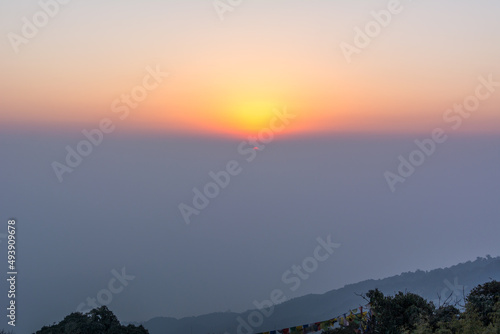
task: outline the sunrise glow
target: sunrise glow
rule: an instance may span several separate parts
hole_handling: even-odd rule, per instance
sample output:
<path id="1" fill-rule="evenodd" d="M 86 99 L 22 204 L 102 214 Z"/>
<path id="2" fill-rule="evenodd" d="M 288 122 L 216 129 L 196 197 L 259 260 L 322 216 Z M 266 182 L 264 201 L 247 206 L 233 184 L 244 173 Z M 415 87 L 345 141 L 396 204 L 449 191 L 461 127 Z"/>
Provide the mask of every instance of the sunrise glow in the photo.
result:
<path id="1" fill-rule="evenodd" d="M 421 23 L 417 8 L 393 17 L 390 29 L 347 60 L 340 45 L 354 42 L 353 25 L 345 15 L 332 19 L 332 13 L 342 12 L 340 5 L 324 1 L 317 4 L 314 10 L 316 17 L 298 14 L 310 10 L 307 2 L 293 7 L 291 14 L 301 16 L 301 23 L 286 20 L 277 25 L 275 15 L 263 15 L 256 26 L 253 17 L 259 13 L 279 12 L 282 8 L 276 4 L 257 3 L 246 11 L 235 12 L 235 18 L 244 15 L 227 26 L 209 14 L 211 9 L 178 4 L 178 11 L 164 11 L 162 2 L 151 2 L 147 17 L 132 3 L 123 3 L 121 12 L 138 14 L 137 22 L 149 22 L 142 25 L 132 25 L 113 17 L 113 7 L 105 5 L 97 15 L 108 22 L 106 27 L 114 27 L 121 37 L 111 43 L 99 24 L 82 30 L 81 12 L 88 8 L 84 4 L 66 8 L 65 22 L 55 20 L 33 42 L 19 46 L 19 55 L 5 46 L 0 68 L 4 74 L 0 80 L 0 88 L 4 93 L 0 103 L 0 123 L 2 127 L 23 126 L 78 128 L 83 124 L 97 124 L 101 118 L 110 117 L 124 131 L 154 131 L 166 133 L 198 133 L 241 137 L 267 127 L 273 108 L 286 106 L 301 117 L 283 130 L 282 135 L 313 135 L 317 133 L 426 133 L 433 127 L 442 125 L 444 112 L 475 92 L 478 77 L 493 74 L 498 65 L 498 47 L 462 32 L 472 46 L 465 51 L 441 42 L 450 39 L 436 35 L 433 25 L 424 26 L 418 36 L 425 36 L 426 53 L 417 45 L 408 42 L 415 33 L 414 26 Z M 480 109 L 461 131 L 474 133 L 495 132 L 500 115 L 497 111 L 498 100 L 496 96 L 481 103 Z M 367 3 L 366 10 L 352 7 L 347 13 L 369 13 L 356 17 L 361 28 L 373 18 L 369 14 L 372 9 Z M 152 78 L 146 79 L 148 66 L 169 74 L 157 82 Z M 112 106 L 115 99 L 124 99 L 118 107 L 129 106 L 128 116 L 123 119 L 124 112 L 114 112 Z M 124 36 L 143 36 L 142 42 L 130 43 Z M 471 62 L 474 50 L 491 50 L 477 55 L 476 62 Z M 458 16 L 447 17 L 449 27 L 458 21 Z M 177 19 L 182 12 L 189 13 L 181 23 Z M 145 85 L 147 89 L 145 95 L 135 87 Z"/>

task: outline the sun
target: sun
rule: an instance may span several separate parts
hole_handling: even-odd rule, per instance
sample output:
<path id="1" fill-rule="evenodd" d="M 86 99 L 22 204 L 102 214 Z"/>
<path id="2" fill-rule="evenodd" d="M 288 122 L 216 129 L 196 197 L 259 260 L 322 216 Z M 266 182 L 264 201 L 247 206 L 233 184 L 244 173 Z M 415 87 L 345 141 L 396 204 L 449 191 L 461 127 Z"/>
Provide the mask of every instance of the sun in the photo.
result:
<path id="1" fill-rule="evenodd" d="M 269 126 L 269 124 L 274 114 L 274 110 L 277 108 L 276 104 L 269 101 L 258 100 L 254 101 L 249 101 L 242 103 L 236 104 L 229 108 L 227 112 L 227 122 L 229 127 L 239 132 L 254 133 L 259 131 Z"/>

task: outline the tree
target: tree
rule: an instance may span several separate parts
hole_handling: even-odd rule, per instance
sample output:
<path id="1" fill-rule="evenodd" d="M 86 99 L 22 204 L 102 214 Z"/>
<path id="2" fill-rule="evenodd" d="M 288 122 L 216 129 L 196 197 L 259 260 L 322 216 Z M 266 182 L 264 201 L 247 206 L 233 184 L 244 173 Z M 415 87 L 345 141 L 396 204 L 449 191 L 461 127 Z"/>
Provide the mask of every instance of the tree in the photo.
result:
<path id="1" fill-rule="evenodd" d="M 375 290 L 370 290 L 366 295 L 370 302 L 374 315 L 371 326 L 374 333 L 397 334 L 407 331 L 413 331 L 422 320 L 426 318 L 430 318 L 435 308 L 433 304 L 427 301 L 422 297 L 412 293 L 404 292 L 398 292 L 394 297 L 390 296 L 385 296 L 377 289 Z"/>
<path id="2" fill-rule="evenodd" d="M 460 311 L 453 306 L 449 305 L 438 308 L 433 312 L 432 316 L 421 322 L 413 334 L 435 333 L 442 334 L 500 334 L 500 301 L 498 301 L 500 297 L 499 282 L 492 281 L 475 287 L 466 298 L 465 311 L 460 314 Z"/>
<path id="3" fill-rule="evenodd" d="M 500 302 L 500 283 L 494 280 L 481 285 L 479 285 L 472 289 L 470 293 L 467 297 L 466 311 L 476 313 L 484 326 L 488 326 L 493 320 L 492 318 L 495 313 L 495 309 L 496 305 Z"/>
<path id="4" fill-rule="evenodd" d="M 445 324 L 453 323 L 454 321 L 458 320 L 460 315 L 460 311 L 456 307 L 452 305 L 445 305 L 435 309 L 428 320 L 431 329 L 434 331 L 441 327 Z"/>
<path id="5" fill-rule="evenodd" d="M 96 308 L 85 314 L 78 312 L 72 313 L 64 318 L 59 324 L 55 324 L 51 326 L 44 326 L 41 330 L 36 332 L 36 334 L 109 334 L 150 334 L 142 325 L 138 327 L 132 325 L 122 326 L 115 315 L 105 306 L 101 306 L 100 308 Z"/>
<path id="6" fill-rule="evenodd" d="M 401 333 L 406 334 L 426 334 L 430 333 L 441 334 L 500 334 L 500 282 L 493 281 L 476 286 L 465 299 L 464 312 L 460 311 L 455 305 L 451 305 L 446 302 L 437 309 L 434 304 L 413 293 L 399 292 L 394 296 L 385 296 L 379 289 L 371 290 L 366 294 L 361 296 L 370 303 L 373 316 L 368 319 L 368 330 L 363 333 L 376 334 L 382 333 L 387 334 Z M 359 333 L 358 326 L 351 324 L 354 326 L 344 326 L 325 332 L 325 334 L 340 334 Z"/>

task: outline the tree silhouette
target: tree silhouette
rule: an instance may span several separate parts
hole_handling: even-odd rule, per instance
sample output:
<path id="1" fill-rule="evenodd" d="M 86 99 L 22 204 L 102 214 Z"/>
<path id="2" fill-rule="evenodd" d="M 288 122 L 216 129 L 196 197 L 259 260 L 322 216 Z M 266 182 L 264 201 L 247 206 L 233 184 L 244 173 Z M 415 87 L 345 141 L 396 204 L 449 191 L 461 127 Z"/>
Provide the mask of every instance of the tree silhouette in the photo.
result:
<path id="1" fill-rule="evenodd" d="M 141 325 L 137 327 L 132 325 L 122 326 L 115 315 L 105 306 L 101 306 L 100 308 L 96 308 L 85 314 L 78 312 L 72 313 L 64 318 L 61 322 L 48 327 L 44 326 L 41 330 L 37 331 L 36 334 L 149 334 L 149 332 Z"/>
<path id="2" fill-rule="evenodd" d="M 496 310 L 495 308 L 500 301 L 500 282 L 495 281 L 491 281 L 486 283 L 482 285 L 479 285 L 472 289 L 466 300 L 467 300 L 466 309 L 469 312 L 473 312 L 477 314 L 484 326 L 488 326 L 492 321 L 492 316 Z"/>

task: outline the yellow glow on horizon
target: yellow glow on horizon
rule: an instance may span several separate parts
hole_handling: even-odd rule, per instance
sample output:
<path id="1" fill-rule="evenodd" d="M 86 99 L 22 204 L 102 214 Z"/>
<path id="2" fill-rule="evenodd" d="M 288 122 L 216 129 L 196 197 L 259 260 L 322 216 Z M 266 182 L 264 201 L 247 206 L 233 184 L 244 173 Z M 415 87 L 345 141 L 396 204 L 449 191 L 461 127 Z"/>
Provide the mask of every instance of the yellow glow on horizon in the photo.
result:
<path id="1" fill-rule="evenodd" d="M 274 114 L 272 110 L 278 107 L 271 102 L 260 100 L 256 100 L 252 101 L 242 102 L 231 107 L 226 111 L 224 112 L 225 126 L 232 132 L 255 132 L 267 127 L 268 127 L 270 121 Z"/>

